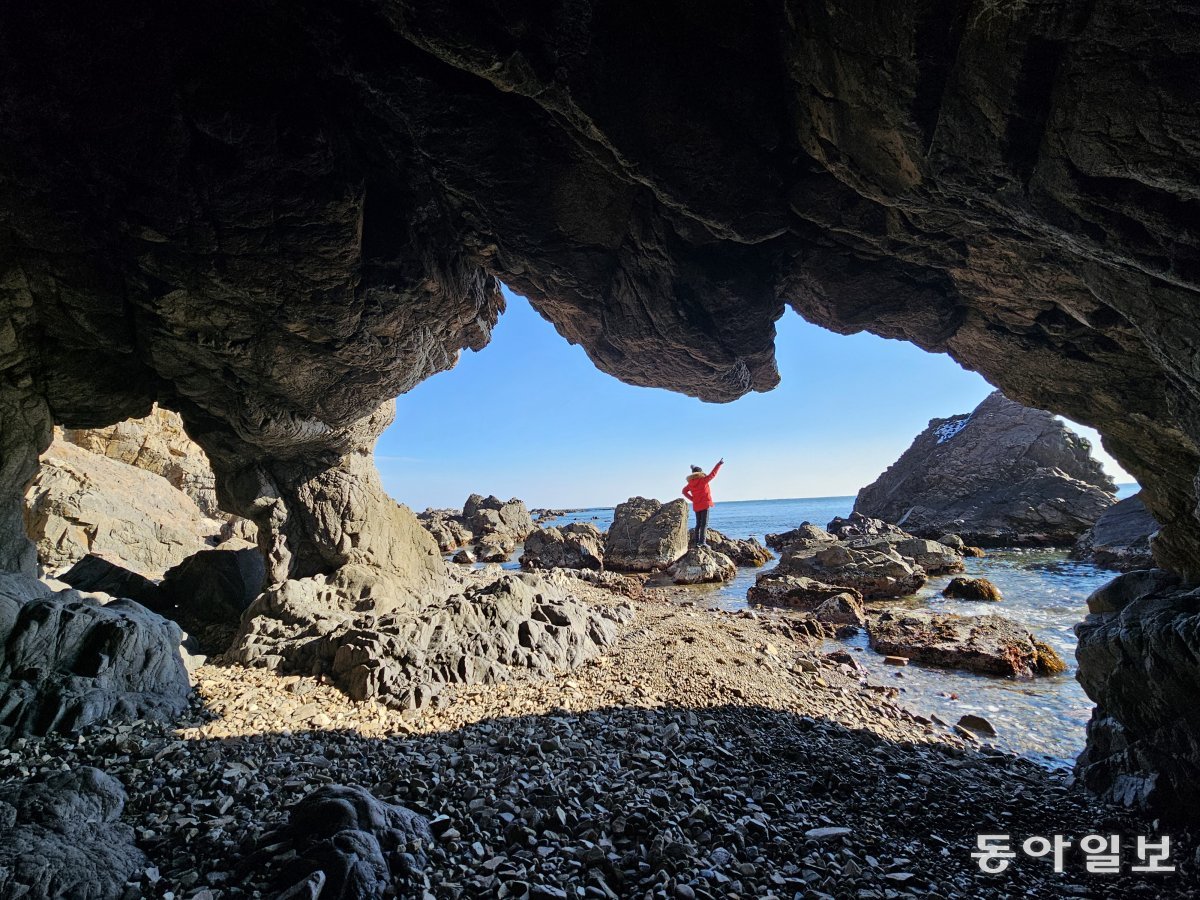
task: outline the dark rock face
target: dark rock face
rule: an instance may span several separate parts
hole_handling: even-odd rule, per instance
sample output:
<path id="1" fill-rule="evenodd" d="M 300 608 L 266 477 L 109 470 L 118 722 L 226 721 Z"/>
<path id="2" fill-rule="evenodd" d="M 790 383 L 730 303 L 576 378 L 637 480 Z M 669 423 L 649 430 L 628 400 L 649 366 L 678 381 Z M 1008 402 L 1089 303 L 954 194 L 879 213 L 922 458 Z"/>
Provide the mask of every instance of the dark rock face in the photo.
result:
<path id="1" fill-rule="evenodd" d="M 177 626 L 131 601 L 117 598 L 104 606 L 73 591 L 54 593 L 42 583 L 13 575 L 0 576 L 0 724 L 0 745 L 23 735 L 42 735 L 51 732 L 69 733 L 96 722 L 150 718 L 171 719 L 186 707 L 191 686 L 179 652 L 181 635 Z"/>
<path id="2" fill-rule="evenodd" d="M 688 509 L 685 501 L 679 498 L 664 505 L 656 500 L 639 497 L 634 497 L 617 506 L 605 542 L 605 556 L 607 567 L 620 571 L 649 572 L 663 569 L 685 554 L 688 548 Z"/>
<path id="3" fill-rule="evenodd" d="M 163 597 L 173 607 L 172 616 L 190 629 L 196 623 L 237 625 L 242 615 L 264 588 L 265 568 L 262 556 L 256 548 L 220 549 L 201 551 L 167 571 L 159 588 Z"/>
<path id="4" fill-rule="evenodd" d="M 1144 506 L 1139 493 L 1120 501 L 1105 511 L 1088 531 L 1081 535 L 1071 552 L 1073 558 L 1087 560 L 1103 567 L 1124 571 L 1154 568 L 1154 563 L 1151 542 L 1161 527 Z"/>
<path id="5" fill-rule="evenodd" d="M 1108 448 L 1144 486 L 1146 506 L 1164 526 L 1154 548 L 1159 565 L 1200 579 L 1200 533 L 1194 480 L 1200 463 L 1199 246 L 1195 226 L 1200 18 L 1190 6 L 1156 0 L 960 6 L 839 2 L 669 4 L 319 4 L 303 0 L 195 8 L 135 1 L 117 18 L 101 4 L 8 4 L 0 14 L 0 100 L 6 130 L 0 158 L 0 569 L 35 575 L 36 557 L 22 530 L 22 498 L 55 424 L 87 429 L 146 414 L 154 400 L 177 412 L 213 464 L 221 508 L 255 519 L 271 582 L 319 577 L 362 586 L 358 566 L 370 570 L 387 607 L 447 593 L 436 545 L 385 496 L 369 453 L 390 399 L 487 341 L 502 302 L 494 279 L 504 278 L 608 373 L 720 402 L 776 384 L 772 326 L 786 306 L 842 334 L 868 330 L 951 355 L 1020 401 L 1100 428 Z"/>
<path id="6" fill-rule="evenodd" d="M 111 596 L 131 599 L 152 610 L 161 612 L 166 602 L 161 594 L 159 585 L 139 574 L 131 571 L 100 554 L 89 554 L 77 562 L 57 579 L 80 591 L 105 593 Z"/>
<path id="7" fill-rule="evenodd" d="M 950 531 L 961 536 L 966 543 L 982 545 L 1071 545 L 1114 501 L 1115 485 L 1091 456 L 1089 443 L 1069 430 L 1050 413 L 1021 406 L 995 391 L 970 414 L 944 419 L 934 419 L 897 462 L 857 495 L 854 511 L 891 521 L 918 535 L 934 537 Z"/>
<path id="8" fill-rule="evenodd" d="M 526 537 L 520 562 L 523 568 L 534 569 L 562 568 L 602 570 L 604 566 L 604 535 L 594 526 L 588 523 L 572 523 L 562 528 L 552 527 L 536 530 Z"/>
<path id="9" fill-rule="evenodd" d="M 1052 648 L 1039 640 L 1020 624 L 1001 616 L 962 616 L 914 610 L 884 612 L 868 623 L 870 646 L 882 654 L 901 656 L 937 667 L 963 669 L 984 674 L 1024 678 L 1062 673 L 1066 667 Z"/>
<path id="10" fill-rule="evenodd" d="M 1088 599 L 1092 614 L 1076 627 L 1079 681 L 1096 705 L 1088 726 L 1088 745 L 1076 762 L 1076 775 L 1089 789 L 1110 800 L 1170 819 L 1195 821 L 1200 804 L 1200 713 L 1196 701 L 1196 686 L 1200 681 L 1200 659 L 1194 650 L 1200 643 L 1200 591 L 1180 587 L 1176 578 L 1163 572 L 1141 571 L 1124 574 Z"/>
<path id="11" fill-rule="evenodd" d="M 118 900 L 126 895 L 126 883 L 139 876 L 149 863 L 135 843 L 133 827 L 119 821 L 127 797 L 120 783 L 97 768 L 85 767 L 73 771 L 56 773 L 43 781 L 0 785 L 0 829 L 5 837 L 0 842 L 0 896 L 15 898 L 24 897 L 51 900 Z"/>
<path id="12" fill-rule="evenodd" d="M 778 574 L 774 570 L 758 577 L 754 586 L 748 589 L 747 598 L 749 602 L 799 609 L 803 611 L 814 611 L 827 600 L 846 594 L 861 603 L 862 595 L 857 591 L 844 586 L 832 585 L 803 576 Z"/>
<path id="13" fill-rule="evenodd" d="M 319 896 L 333 900 L 381 900 L 385 897 L 420 898 L 429 883 L 424 871 L 428 863 L 427 853 L 434 841 L 428 819 L 406 808 L 379 800 L 361 787 L 328 784 L 310 793 L 292 808 L 288 823 L 266 834 L 259 841 L 260 848 L 243 864 L 243 868 L 267 866 L 272 869 L 272 880 L 281 897 L 302 900 Z"/>

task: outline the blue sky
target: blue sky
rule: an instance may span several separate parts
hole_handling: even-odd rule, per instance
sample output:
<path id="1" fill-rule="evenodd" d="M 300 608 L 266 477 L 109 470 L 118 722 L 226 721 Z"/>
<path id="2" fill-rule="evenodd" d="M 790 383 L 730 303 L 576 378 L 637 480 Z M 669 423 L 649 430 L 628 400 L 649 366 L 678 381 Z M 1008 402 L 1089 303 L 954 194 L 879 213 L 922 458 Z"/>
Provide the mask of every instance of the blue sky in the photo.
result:
<path id="1" fill-rule="evenodd" d="M 727 462 L 713 488 L 716 500 L 852 495 L 890 465 L 933 418 L 971 411 L 992 389 L 980 375 L 965 370 L 947 356 L 927 353 L 912 345 L 864 334 L 843 337 L 810 324 L 789 310 L 777 325 L 777 357 L 782 383 L 772 392 L 750 394 L 730 404 L 711 404 L 667 391 L 626 385 L 594 368 L 580 347 L 570 345 L 521 298 L 506 290 L 508 309 L 495 328 L 491 342 L 481 353 L 464 352 L 455 369 L 435 375 L 398 399 L 396 421 L 380 438 L 375 456 L 390 495 L 413 508 L 459 507 L 471 492 L 521 498 L 531 506 L 568 507 L 611 506 L 636 494 L 667 500 L 677 495 L 691 463 L 709 469 L 722 455 Z M 1132 481 L 1101 449 L 1095 431 L 1074 426 L 1093 442 L 1094 450 L 1119 482 Z"/>

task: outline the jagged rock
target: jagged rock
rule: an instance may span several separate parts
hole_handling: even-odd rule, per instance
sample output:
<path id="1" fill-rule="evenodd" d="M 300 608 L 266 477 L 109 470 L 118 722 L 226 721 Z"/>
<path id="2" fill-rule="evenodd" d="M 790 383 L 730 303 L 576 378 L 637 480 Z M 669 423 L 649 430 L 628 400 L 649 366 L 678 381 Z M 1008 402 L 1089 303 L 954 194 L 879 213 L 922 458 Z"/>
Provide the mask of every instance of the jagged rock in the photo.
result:
<path id="1" fill-rule="evenodd" d="M 1090 561 L 1100 566 L 1121 571 L 1154 568 L 1151 540 L 1160 531 L 1160 525 L 1144 506 L 1139 493 L 1118 502 L 1105 510 L 1090 529 L 1082 534 L 1070 552 L 1073 558 Z"/>
<path id="2" fill-rule="evenodd" d="M 824 583 L 811 578 L 779 573 L 778 568 L 758 576 L 754 586 L 748 589 L 747 600 L 753 603 L 789 607 L 805 611 L 813 611 L 827 600 L 845 593 L 861 603 L 862 595 L 856 590 Z"/>
<path id="3" fill-rule="evenodd" d="M 996 586 L 986 578 L 965 578 L 959 577 L 952 579 L 942 591 L 943 596 L 950 598 L 977 601 L 999 602 L 1003 599 L 1002 594 Z"/>
<path id="4" fill-rule="evenodd" d="M 232 516 L 223 523 L 220 530 L 218 546 L 231 541 L 241 541 L 256 546 L 258 539 L 258 532 L 257 527 L 251 520 L 236 516 Z"/>
<path id="5" fill-rule="evenodd" d="M 526 537 L 520 562 L 522 567 L 531 569 L 568 568 L 600 570 L 604 568 L 604 536 L 595 526 L 588 523 L 573 523 L 561 528 L 551 527 L 537 530 Z"/>
<path id="6" fill-rule="evenodd" d="M 459 564 L 473 564 L 478 561 L 474 552 L 469 548 L 464 547 L 456 552 L 453 556 L 452 561 Z"/>
<path id="7" fill-rule="evenodd" d="M 266 867 L 271 871 L 270 884 L 284 897 L 329 900 L 381 900 L 385 897 L 420 898 L 429 884 L 425 871 L 434 841 L 428 819 L 400 805 L 383 802 L 361 787 L 333 784 L 317 788 L 292 807 L 287 823 L 266 833 L 258 841 L 259 848 L 239 867 L 242 875 Z"/>
<path id="8" fill-rule="evenodd" d="M 40 735 L 52 732 L 71 733 L 96 722 L 122 722 L 141 718 L 169 720 L 185 709 L 191 686 L 178 650 L 181 638 L 178 626 L 130 600 L 116 599 L 104 605 L 73 590 L 54 592 L 38 581 L 15 575 L 0 575 L 0 745 L 27 734 Z"/>
<path id="9" fill-rule="evenodd" d="M 263 557 L 256 547 L 238 550 L 224 549 L 208 550 L 195 554 L 166 572 L 160 587 L 162 594 L 173 608 L 172 615 L 189 631 L 201 625 L 220 624 L 237 626 L 242 615 L 264 588 L 266 571 Z"/>
<path id="10" fill-rule="evenodd" d="M 471 543 L 474 535 L 456 510 L 427 509 L 417 517 L 422 526 L 427 529 L 436 541 L 441 552 L 450 553 Z"/>
<path id="11" fill-rule="evenodd" d="M 206 537 L 216 536 L 221 524 L 204 516 L 196 504 L 162 477 L 139 468 L 121 463 L 65 442 L 55 441 L 42 457 L 41 467 L 27 493 L 26 531 L 37 544 L 39 560 L 48 570 L 72 564 L 93 552 L 101 552 L 132 569 L 148 574 L 160 572 L 207 546 Z"/>
<path id="12" fill-rule="evenodd" d="M 796 528 L 784 533 L 766 535 L 765 539 L 767 546 L 780 553 L 790 545 L 801 541 L 834 542 L 837 538 L 821 527 L 806 522 Z"/>
<path id="13" fill-rule="evenodd" d="M 59 576 L 58 580 L 80 591 L 89 592 L 101 592 L 111 596 L 131 599 L 152 610 L 161 612 L 166 604 L 157 583 L 123 567 L 118 563 L 100 554 L 88 554 Z"/>
<path id="14" fill-rule="evenodd" d="M 692 546 L 683 556 L 676 560 L 666 570 L 676 584 L 695 584 L 730 581 L 737 576 L 737 567 L 729 557 L 707 546 Z"/>
<path id="15" fill-rule="evenodd" d="M 872 484 L 859 491 L 854 511 L 891 521 L 913 533 L 930 537 L 951 531 L 973 545 L 1070 545 L 1114 503 L 1115 485 L 1090 453 L 1091 446 L 1050 413 L 1022 406 L 996 390 L 970 414 L 934 420 L 905 453 Z"/>
<path id="16" fill-rule="evenodd" d="M 509 552 L 537 527 L 523 501 L 513 498 L 505 502 L 494 496 L 484 498 L 474 493 L 465 502 L 462 514 L 462 519 L 478 541 L 487 541 L 509 545 Z"/>
<path id="17" fill-rule="evenodd" d="M 739 567 L 759 567 L 764 565 L 772 559 L 773 555 L 754 538 L 744 539 L 731 538 L 714 529 L 707 529 L 706 537 L 708 546 L 731 559 Z"/>
<path id="18" fill-rule="evenodd" d="M 322 575 L 270 586 L 247 611 L 228 657 L 235 662 L 274 669 L 282 673 L 326 674 L 353 699 L 375 698 L 399 709 L 421 708 L 434 699 L 446 683 L 484 683 L 504 679 L 512 669 L 524 668 L 543 675 L 579 666 L 603 651 L 614 639 L 620 614 L 608 609 L 590 609 L 564 594 L 555 584 L 534 574 L 502 574 L 489 584 L 471 586 L 439 603 L 393 609 L 388 615 L 377 614 L 372 590 L 388 587 L 369 580 L 353 584 L 354 571 L 345 568 L 329 581 Z"/>
<path id="19" fill-rule="evenodd" d="M 853 626 L 858 629 L 866 625 L 865 613 L 860 599 L 848 592 L 843 592 L 830 597 L 821 602 L 813 611 L 814 618 L 825 624 L 836 626 Z"/>
<path id="20" fill-rule="evenodd" d="M 866 516 L 856 510 L 848 518 L 836 517 L 828 524 L 826 531 L 836 539 L 843 540 L 848 538 L 869 537 L 894 537 L 898 539 L 912 538 L 911 534 L 898 526 L 882 519 Z"/>
<path id="21" fill-rule="evenodd" d="M 503 544 L 491 541 L 484 541 L 477 544 L 473 550 L 477 561 L 501 563 L 508 561 L 516 545 Z"/>
<path id="22" fill-rule="evenodd" d="M 617 506 L 605 542 L 605 562 L 608 567 L 616 570 L 648 572 L 664 569 L 688 550 L 688 511 L 686 502 L 680 498 L 664 504 L 652 499 L 633 497 Z"/>
<path id="23" fill-rule="evenodd" d="M 1122 575 L 1088 599 L 1092 613 L 1076 627 L 1079 682 L 1096 705 L 1088 725 L 1088 744 L 1076 761 L 1075 775 L 1087 788 L 1105 800 L 1142 810 L 1147 814 L 1174 821 L 1196 821 L 1200 804 L 1200 713 L 1196 701 L 1196 685 L 1200 683 L 1200 659 L 1195 648 L 1200 645 L 1200 590 L 1180 585 L 1177 577 L 1160 571 L 1139 571 Z"/>
<path id="24" fill-rule="evenodd" d="M 138 419 L 129 419 L 107 427 L 92 429 L 64 429 L 61 436 L 64 441 L 116 461 L 159 475 L 190 497 L 205 516 L 217 520 L 226 518 L 217 501 L 214 474 L 205 452 L 187 436 L 178 413 L 155 406 L 149 415 Z"/>
<path id="25" fill-rule="evenodd" d="M 1027 678 L 1037 675 L 1057 674 L 1065 670 L 1065 666 L 1052 648 L 1035 638 L 1025 627 L 1014 621 L 998 615 L 962 616 L 917 610 L 906 611 L 888 610 L 868 622 L 870 646 L 881 654 L 900 656 L 937 667 L 962 669 L 985 674 Z"/>
<path id="26" fill-rule="evenodd" d="M 133 827 L 120 821 L 127 797 L 121 783 L 93 766 L 52 773 L 43 780 L 0 784 L 0 825 L 5 833 L 0 843 L 0 897 L 46 900 L 119 900 L 127 895 L 126 884 L 141 875 L 149 863 L 136 844 Z"/>
<path id="27" fill-rule="evenodd" d="M 913 593 L 926 582 L 926 573 L 920 566 L 905 559 L 889 547 L 881 546 L 872 549 L 858 550 L 841 543 L 812 545 L 794 544 L 784 551 L 776 568 L 766 575 L 772 577 L 792 575 L 805 577 L 844 589 L 851 588 L 867 600 L 888 597 L 898 597 Z"/>

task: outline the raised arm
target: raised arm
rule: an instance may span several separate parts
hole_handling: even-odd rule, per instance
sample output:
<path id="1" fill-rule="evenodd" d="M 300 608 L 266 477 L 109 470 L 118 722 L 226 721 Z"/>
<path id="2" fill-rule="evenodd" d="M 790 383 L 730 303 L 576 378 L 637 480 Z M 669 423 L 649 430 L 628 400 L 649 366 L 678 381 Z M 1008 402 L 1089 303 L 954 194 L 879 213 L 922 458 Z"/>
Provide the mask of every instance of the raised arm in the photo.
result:
<path id="1" fill-rule="evenodd" d="M 723 457 L 714 467 L 712 470 L 704 479 L 706 483 L 712 480 L 717 474 L 723 464 Z"/>

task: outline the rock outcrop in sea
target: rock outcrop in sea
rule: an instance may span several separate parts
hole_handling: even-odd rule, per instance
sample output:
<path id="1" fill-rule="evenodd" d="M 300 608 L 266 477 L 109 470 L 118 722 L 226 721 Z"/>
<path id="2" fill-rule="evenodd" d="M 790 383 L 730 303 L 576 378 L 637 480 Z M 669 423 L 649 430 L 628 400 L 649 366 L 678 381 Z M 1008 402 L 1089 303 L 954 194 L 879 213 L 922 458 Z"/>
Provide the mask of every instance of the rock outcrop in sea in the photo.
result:
<path id="1" fill-rule="evenodd" d="M 854 512 L 883 519 L 917 535 L 933 538 L 950 531 L 962 537 L 967 544 L 986 546 L 1069 546 L 1115 502 L 1115 485 L 1091 455 L 1089 442 L 1073 433 L 1051 413 L 1022 406 L 996 390 L 969 414 L 933 420 L 904 454 L 873 483 L 859 491 Z"/>

